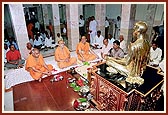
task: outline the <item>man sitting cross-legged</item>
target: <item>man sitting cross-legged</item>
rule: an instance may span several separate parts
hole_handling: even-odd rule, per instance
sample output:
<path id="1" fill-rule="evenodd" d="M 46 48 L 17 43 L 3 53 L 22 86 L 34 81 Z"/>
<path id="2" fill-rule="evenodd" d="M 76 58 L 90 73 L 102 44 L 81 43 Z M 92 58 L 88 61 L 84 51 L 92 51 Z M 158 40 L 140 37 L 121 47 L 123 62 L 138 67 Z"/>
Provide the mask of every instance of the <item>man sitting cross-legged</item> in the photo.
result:
<path id="1" fill-rule="evenodd" d="M 38 82 L 41 82 L 41 78 L 45 75 L 50 76 L 52 74 L 51 71 L 53 68 L 53 66 L 49 64 L 50 65 L 46 65 L 46 63 L 44 61 L 43 57 L 40 53 L 40 51 L 36 48 L 35 47 L 32 51 L 32 54 L 30 54 L 26 62 L 26 66 L 25 69 L 29 72 L 33 79 L 38 80 L 40 81 Z"/>
<path id="2" fill-rule="evenodd" d="M 15 68 L 13 69 L 19 68 L 25 66 L 23 65 L 25 62 L 25 60 L 21 59 L 21 55 L 19 51 L 15 49 L 15 48 L 14 44 L 13 44 L 9 46 L 10 48 L 10 49 L 6 54 L 7 64 L 6 62 L 5 67 L 10 68 L 8 69 Z"/>
<path id="3" fill-rule="evenodd" d="M 95 58 L 99 58 L 98 55 L 93 52 L 90 48 L 89 42 L 88 44 L 86 41 L 86 37 L 84 36 L 82 36 L 80 43 L 78 43 L 76 50 L 77 56 L 78 54 L 78 59 L 83 62 L 87 61 L 91 61 L 97 59 Z"/>
<path id="4" fill-rule="evenodd" d="M 56 60 L 59 67 L 59 68 L 63 69 L 62 68 L 70 67 L 68 66 L 75 65 L 77 63 L 77 59 L 73 57 L 70 56 L 70 52 L 68 48 L 64 45 L 64 41 L 63 40 L 59 40 L 61 41 L 58 41 L 58 46 L 55 51 L 55 60 Z"/>

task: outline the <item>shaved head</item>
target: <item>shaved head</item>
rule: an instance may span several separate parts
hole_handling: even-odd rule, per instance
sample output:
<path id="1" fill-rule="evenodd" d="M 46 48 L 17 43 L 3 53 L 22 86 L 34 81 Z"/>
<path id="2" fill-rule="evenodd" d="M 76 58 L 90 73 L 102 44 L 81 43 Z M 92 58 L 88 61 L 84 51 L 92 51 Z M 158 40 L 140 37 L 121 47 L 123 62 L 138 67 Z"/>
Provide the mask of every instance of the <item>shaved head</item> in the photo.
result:
<path id="1" fill-rule="evenodd" d="M 82 43 L 86 43 L 86 39 L 87 41 L 86 36 L 82 36 L 81 41 Z"/>
<path id="2" fill-rule="evenodd" d="M 39 49 L 35 48 L 32 50 L 32 53 L 33 57 L 38 58 L 40 54 L 40 53 Z"/>

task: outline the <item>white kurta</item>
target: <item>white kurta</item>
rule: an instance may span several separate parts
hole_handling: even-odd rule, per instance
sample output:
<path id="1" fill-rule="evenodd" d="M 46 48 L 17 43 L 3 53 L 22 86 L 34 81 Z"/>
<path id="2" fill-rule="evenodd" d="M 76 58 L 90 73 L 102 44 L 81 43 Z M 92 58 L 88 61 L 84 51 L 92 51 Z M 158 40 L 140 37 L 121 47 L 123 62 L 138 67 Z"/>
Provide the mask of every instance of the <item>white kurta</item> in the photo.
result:
<path id="1" fill-rule="evenodd" d="M 79 27 L 84 27 L 84 20 L 83 19 L 79 19 Z"/>
<path id="2" fill-rule="evenodd" d="M 116 40 L 113 38 L 109 39 L 108 38 L 108 42 L 113 48 L 113 42 Z"/>
<path id="3" fill-rule="evenodd" d="M 156 48 L 156 50 L 153 50 L 152 46 L 150 49 L 150 60 L 149 65 L 153 65 L 154 64 L 158 65 L 160 63 L 162 54 L 162 50 L 160 48 Z"/>
<path id="4" fill-rule="evenodd" d="M 88 33 L 91 35 L 90 36 L 90 44 L 93 44 L 94 42 L 94 37 L 96 36 L 97 30 L 96 31 L 97 24 L 96 20 L 94 20 L 90 22 L 89 25 L 89 30 L 93 31 Z"/>
<path id="5" fill-rule="evenodd" d="M 109 27 L 109 21 L 107 20 L 105 20 L 105 27 Z"/>
<path id="6" fill-rule="evenodd" d="M 108 45 L 106 47 L 104 44 L 101 50 L 101 53 L 103 53 L 103 55 L 108 54 L 110 49 L 113 47 L 108 43 Z"/>
<path id="7" fill-rule="evenodd" d="M 52 37 L 48 37 L 50 38 L 46 37 L 45 42 L 45 46 L 47 47 L 51 47 L 52 45 Z"/>
<path id="8" fill-rule="evenodd" d="M 94 39 L 95 40 L 94 44 L 98 45 L 97 48 L 99 48 L 103 47 L 103 42 L 104 38 L 101 34 L 98 38 L 97 34 Z"/>
<path id="9" fill-rule="evenodd" d="M 124 39 L 121 43 L 120 41 L 120 48 L 123 49 L 124 53 L 127 53 L 127 49 L 125 40 Z"/>

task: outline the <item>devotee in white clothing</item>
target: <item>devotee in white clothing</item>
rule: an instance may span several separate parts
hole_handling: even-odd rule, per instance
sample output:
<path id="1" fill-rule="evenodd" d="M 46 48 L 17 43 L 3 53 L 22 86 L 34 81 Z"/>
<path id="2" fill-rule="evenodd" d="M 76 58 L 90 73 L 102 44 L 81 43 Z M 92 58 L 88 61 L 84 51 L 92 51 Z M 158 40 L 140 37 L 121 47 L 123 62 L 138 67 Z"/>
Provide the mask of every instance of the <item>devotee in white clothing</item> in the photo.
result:
<path id="1" fill-rule="evenodd" d="M 84 29 L 84 25 L 85 23 L 84 22 L 83 15 L 80 15 L 79 24 L 79 32 L 81 36 L 84 36 L 85 33 Z"/>
<path id="2" fill-rule="evenodd" d="M 108 55 L 109 50 L 113 47 L 108 43 L 108 39 L 104 39 L 103 42 L 103 46 L 101 50 L 101 57 L 103 58 L 107 55 Z"/>
<path id="3" fill-rule="evenodd" d="M 22 57 L 23 57 L 23 59 L 27 60 L 28 56 L 32 53 L 33 47 L 31 43 L 29 41 L 26 45 L 26 48 L 23 53 L 24 53 Z"/>
<path id="4" fill-rule="evenodd" d="M 112 47 L 113 47 L 113 43 L 115 40 L 110 33 L 109 35 L 108 33 L 108 42 L 111 46 Z"/>
<path id="5" fill-rule="evenodd" d="M 42 39 L 41 41 L 42 37 L 41 35 L 40 37 L 40 33 L 37 33 L 37 34 L 34 41 L 34 48 L 36 48 L 40 50 L 42 46 Z"/>
<path id="6" fill-rule="evenodd" d="M 6 44 L 4 44 L 4 62 L 6 63 L 7 62 L 6 58 L 6 54 L 9 50 L 8 45 Z"/>
<path id="7" fill-rule="evenodd" d="M 108 36 L 109 26 L 109 22 L 107 17 L 106 16 L 105 23 L 105 38 L 109 37 Z"/>
<path id="8" fill-rule="evenodd" d="M 48 49 L 50 47 L 51 49 L 52 43 L 52 36 L 47 35 L 45 39 L 45 45 Z"/>
<path id="9" fill-rule="evenodd" d="M 162 52 L 163 51 L 159 48 L 158 47 L 157 43 L 153 42 L 152 45 L 152 47 L 150 49 L 150 56 L 149 65 L 157 67 L 155 66 L 158 66 L 161 60 Z"/>
<path id="10" fill-rule="evenodd" d="M 89 24 L 89 28 L 90 40 L 90 44 L 94 44 L 94 38 L 96 35 L 96 31 L 97 23 L 93 15 L 92 18 L 90 19 L 92 19 Z"/>
<path id="11" fill-rule="evenodd" d="M 164 71 L 164 58 L 159 64 L 159 66 L 163 73 Z"/>
<path id="12" fill-rule="evenodd" d="M 120 47 L 124 52 L 124 54 L 127 54 L 127 50 L 126 43 L 124 39 L 123 35 L 120 35 L 119 37 L 120 43 Z"/>
<path id="13" fill-rule="evenodd" d="M 119 16 L 117 16 L 117 19 L 115 23 L 115 30 L 114 37 L 117 41 L 119 38 L 118 38 L 120 34 L 120 29 L 121 21 L 121 17 Z"/>
<path id="14" fill-rule="evenodd" d="M 100 29 L 98 32 L 97 30 L 97 34 L 94 39 L 95 41 L 93 45 L 93 47 L 97 49 L 101 49 L 103 45 L 103 42 L 104 38 L 101 34 L 101 33 Z"/>
<path id="15" fill-rule="evenodd" d="M 57 42 L 58 44 L 58 41 L 63 40 L 62 35 L 61 37 L 60 33 L 57 33 L 57 35 L 55 39 L 55 42 L 58 46 Z"/>

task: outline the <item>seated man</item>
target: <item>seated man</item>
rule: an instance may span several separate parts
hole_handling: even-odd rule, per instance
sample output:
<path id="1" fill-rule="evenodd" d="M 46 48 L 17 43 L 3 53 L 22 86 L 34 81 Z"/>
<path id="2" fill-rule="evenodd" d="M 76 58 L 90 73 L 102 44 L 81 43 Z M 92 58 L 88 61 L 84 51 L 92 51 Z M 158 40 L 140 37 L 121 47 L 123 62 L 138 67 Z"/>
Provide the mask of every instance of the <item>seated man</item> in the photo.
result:
<path id="1" fill-rule="evenodd" d="M 115 57 L 113 58 L 119 59 L 124 57 L 124 52 L 120 47 L 120 42 L 117 40 L 116 39 L 113 43 L 113 49 L 112 47 L 109 51 L 109 56 L 111 57 Z"/>
<path id="2" fill-rule="evenodd" d="M 160 61 L 161 61 L 162 51 L 159 47 L 158 49 L 158 46 L 156 42 L 154 42 L 153 41 L 152 46 L 150 49 L 150 56 L 149 65 L 154 66 L 155 66 L 155 67 L 159 65 Z"/>
<path id="3" fill-rule="evenodd" d="M 147 24 L 144 22 L 138 21 L 140 22 L 135 23 L 134 27 L 133 38 L 134 39 L 132 43 L 131 42 L 128 48 L 128 55 L 124 58 L 120 59 L 116 59 L 112 57 L 107 56 L 106 59 L 106 64 L 113 68 L 118 72 L 121 74 L 126 76 L 130 78 L 135 77 L 141 77 L 143 73 L 143 70 L 146 68 L 147 62 L 149 58 L 149 53 L 150 47 L 147 36 L 146 32 L 147 30 Z"/>
<path id="4" fill-rule="evenodd" d="M 26 61 L 28 57 L 32 52 L 33 47 L 31 43 L 29 42 L 26 44 L 26 48 L 24 52 L 24 53 L 23 57 Z"/>
<path id="5" fill-rule="evenodd" d="M 97 30 L 97 34 L 94 38 L 95 41 L 94 44 L 91 44 L 94 48 L 99 49 L 101 49 L 103 45 L 103 42 L 104 38 L 101 34 L 101 33 L 100 29 L 98 32 Z"/>
<path id="6" fill-rule="evenodd" d="M 41 82 L 41 78 L 45 75 L 50 76 L 52 74 L 51 71 L 53 68 L 53 66 L 51 65 L 46 65 L 44 61 L 43 57 L 40 53 L 40 51 L 36 48 L 35 47 L 32 51 L 32 52 L 31 56 L 30 54 L 26 62 L 26 66 L 25 69 L 29 72 L 33 79 L 38 80 L 40 81 L 38 82 Z"/>
<path id="7" fill-rule="evenodd" d="M 55 51 L 55 60 L 56 60 L 59 67 L 59 68 L 63 69 L 62 68 L 68 67 L 77 63 L 77 59 L 73 57 L 70 57 L 70 52 L 68 48 L 64 45 L 64 41 L 63 40 L 59 40 L 61 41 L 58 41 L 58 45 L 59 44 Z"/>
<path id="8" fill-rule="evenodd" d="M 80 43 L 78 43 L 76 50 L 77 55 L 79 60 L 83 62 L 87 61 L 91 61 L 97 58 L 99 58 L 98 55 L 95 54 L 90 48 L 89 42 L 88 44 L 86 41 L 86 37 L 84 36 L 82 36 Z"/>
<path id="9" fill-rule="evenodd" d="M 25 66 L 22 64 L 26 63 L 24 62 L 26 61 L 21 59 L 21 55 L 19 51 L 14 48 L 16 47 L 12 44 L 11 46 L 10 44 L 10 49 L 6 54 L 7 63 L 4 65 L 8 68 L 19 68 Z"/>
<path id="10" fill-rule="evenodd" d="M 101 57 L 103 58 L 108 55 L 109 50 L 113 47 L 109 44 L 108 39 L 104 39 L 103 42 L 104 45 L 103 46 L 101 50 Z"/>
<path id="11" fill-rule="evenodd" d="M 127 53 L 126 41 L 124 40 L 124 36 L 122 35 L 119 36 L 120 43 L 120 47 L 124 52 L 124 54 L 128 54 Z"/>
<path id="12" fill-rule="evenodd" d="M 34 43 L 34 48 L 36 48 L 40 50 L 41 50 L 42 44 L 43 46 L 42 40 L 42 36 L 40 36 L 40 33 L 36 33 L 38 34 L 35 36 L 34 42 L 33 45 Z"/>
<path id="13" fill-rule="evenodd" d="M 9 50 L 8 46 L 6 45 L 8 44 L 4 44 L 4 62 L 6 63 L 7 62 L 6 58 L 6 54 Z"/>
<path id="14" fill-rule="evenodd" d="M 61 37 L 60 33 L 57 33 L 57 35 L 55 39 L 55 43 L 56 43 L 61 40 L 63 40 L 62 35 Z"/>
<path id="15" fill-rule="evenodd" d="M 49 36 L 47 33 L 45 40 L 45 46 L 48 51 L 48 48 L 52 48 L 52 36 Z"/>
<path id="16" fill-rule="evenodd" d="M 113 43 L 115 40 L 111 34 L 108 34 L 108 40 L 109 44 L 113 47 Z"/>

